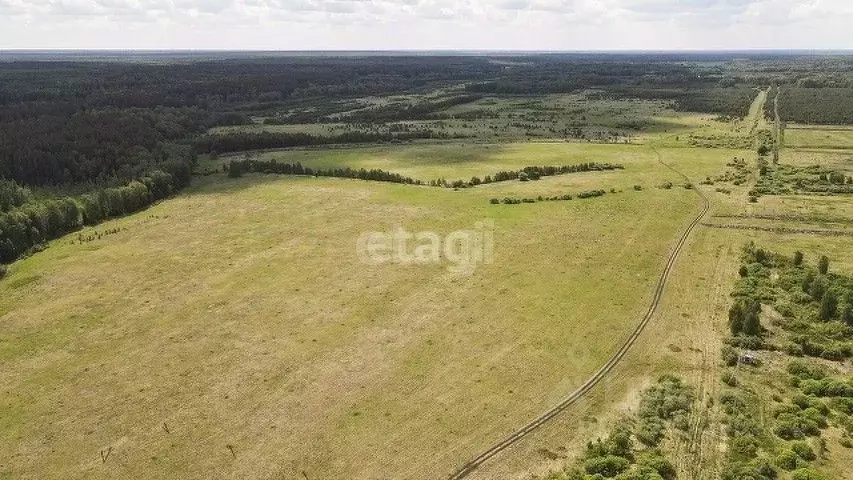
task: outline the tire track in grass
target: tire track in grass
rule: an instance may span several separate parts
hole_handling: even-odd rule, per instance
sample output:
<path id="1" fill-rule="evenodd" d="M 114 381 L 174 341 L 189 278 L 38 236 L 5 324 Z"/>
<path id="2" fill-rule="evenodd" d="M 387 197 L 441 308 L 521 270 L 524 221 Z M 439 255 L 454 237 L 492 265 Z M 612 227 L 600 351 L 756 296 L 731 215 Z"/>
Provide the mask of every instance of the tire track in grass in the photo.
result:
<path id="1" fill-rule="evenodd" d="M 460 480 L 471 474 L 480 466 L 551 420 L 582 398 L 604 379 L 629 351 L 641 334 L 658 309 L 671 272 L 679 254 L 689 236 L 709 210 L 710 204 L 706 195 L 700 190 L 694 186 L 693 191 L 702 199 L 702 210 L 691 222 L 678 239 L 656 284 L 651 303 L 646 313 L 631 334 L 609 360 L 592 375 L 585 383 L 556 405 L 540 415 L 516 431 L 490 447 L 457 469 L 448 479 L 452 480 Z M 653 148 L 659 163 L 683 178 L 689 182 L 689 177 L 663 161 L 660 152 Z"/>

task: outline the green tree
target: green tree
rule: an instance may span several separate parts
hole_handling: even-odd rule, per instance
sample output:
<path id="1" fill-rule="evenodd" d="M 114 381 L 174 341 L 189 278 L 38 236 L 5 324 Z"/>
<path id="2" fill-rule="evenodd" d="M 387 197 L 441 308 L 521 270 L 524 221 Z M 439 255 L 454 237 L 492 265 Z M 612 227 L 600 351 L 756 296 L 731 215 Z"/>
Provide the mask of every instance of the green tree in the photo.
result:
<path id="1" fill-rule="evenodd" d="M 818 268 L 819 272 L 823 275 L 825 275 L 828 273 L 829 263 L 829 259 L 824 255 L 822 256 L 821 256 L 819 261 Z"/>
<path id="2" fill-rule="evenodd" d="M 733 304 L 729 311 L 729 324 L 730 330 L 732 335 L 736 335 L 740 334 L 743 329 L 743 325 L 744 315 L 742 307 L 741 302 L 738 301 Z"/>
<path id="3" fill-rule="evenodd" d="M 795 266 L 799 266 L 803 263 L 804 255 L 801 251 L 796 251 L 794 254 L 793 258 L 793 262 Z"/>
<path id="4" fill-rule="evenodd" d="M 841 309 L 840 318 L 843 322 L 849 326 L 853 327 L 853 295 L 849 291 L 844 298 L 844 303 Z"/>
<path id="5" fill-rule="evenodd" d="M 762 329 L 760 322 L 761 303 L 755 300 L 750 300 L 748 301 L 742 301 L 740 308 L 741 314 L 741 333 L 752 336 L 759 335 Z"/>
<path id="6" fill-rule="evenodd" d="M 837 298 L 834 292 L 829 290 L 824 293 L 821 301 L 820 310 L 820 318 L 825 321 L 830 320 L 835 317 L 836 311 L 837 313 L 838 302 Z"/>

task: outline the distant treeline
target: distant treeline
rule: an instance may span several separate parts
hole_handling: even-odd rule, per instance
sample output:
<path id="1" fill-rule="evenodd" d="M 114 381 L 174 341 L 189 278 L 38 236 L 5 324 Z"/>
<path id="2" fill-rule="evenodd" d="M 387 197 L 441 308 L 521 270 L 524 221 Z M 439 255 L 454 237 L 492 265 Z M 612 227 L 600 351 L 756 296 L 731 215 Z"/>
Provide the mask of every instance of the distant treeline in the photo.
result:
<path id="1" fill-rule="evenodd" d="M 454 138 L 449 135 L 431 130 L 420 130 L 414 131 L 397 133 L 359 132 L 354 131 L 341 133 L 336 135 L 320 136 L 303 133 L 265 132 L 232 132 L 221 134 L 209 134 L 198 137 L 194 143 L 195 151 L 199 153 L 228 153 L 252 150 L 257 150 L 337 144 L 353 144 L 395 142 L 408 141 L 418 139 L 445 139 Z"/>
<path id="2" fill-rule="evenodd" d="M 0 213 L 0 263 L 9 263 L 30 251 L 38 249 L 46 242 L 78 229 L 85 225 L 96 225 L 104 220 L 135 212 L 169 196 L 189 183 L 190 179 L 190 167 L 179 165 L 171 172 L 155 170 L 146 175 L 123 186 L 100 189 L 83 195 L 53 199 L 29 200 Z"/>
<path id="3" fill-rule="evenodd" d="M 422 184 L 422 182 L 399 174 L 377 169 L 353 169 L 348 167 L 331 169 L 316 169 L 304 166 L 299 163 L 280 163 L 273 159 L 268 161 L 252 159 L 232 160 L 222 168 L 232 177 L 238 177 L 247 172 L 274 174 L 320 176 L 357 179 L 406 184 Z"/>
<path id="4" fill-rule="evenodd" d="M 726 87 L 706 86 L 698 88 L 637 86 L 616 85 L 607 88 L 605 93 L 599 95 L 603 97 L 628 98 L 638 98 L 650 100 L 669 100 L 673 102 L 673 107 L 679 111 L 711 113 L 734 118 L 743 118 L 748 115 L 750 107 L 758 92 L 755 88 L 743 86 L 737 87 Z"/>
<path id="5" fill-rule="evenodd" d="M 370 124 L 394 122 L 409 120 L 421 120 L 445 118 L 450 116 L 436 113 L 451 107 L 473 102 L 481 99 L 484 95 L 462 95 L 434 101 L 427 101 L 412 105 L 391 104 L 378 107 L 359 110 L 346 115 L 342 118 L 349 122 Z"/>

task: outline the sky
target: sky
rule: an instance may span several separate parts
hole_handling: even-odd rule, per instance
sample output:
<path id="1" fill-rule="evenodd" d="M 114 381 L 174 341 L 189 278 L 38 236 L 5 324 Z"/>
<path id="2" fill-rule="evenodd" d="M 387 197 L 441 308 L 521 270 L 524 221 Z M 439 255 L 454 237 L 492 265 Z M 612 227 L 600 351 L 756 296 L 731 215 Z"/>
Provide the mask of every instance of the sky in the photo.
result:
<path id="1" fill-rule="evenodd" d="M 235 50 L 553 50 L 558 51 L 633 50 L 853 49 L 853 2 L 846 0 L 425 0 L 0 0 L 0 49 L 192 49 Z"/>

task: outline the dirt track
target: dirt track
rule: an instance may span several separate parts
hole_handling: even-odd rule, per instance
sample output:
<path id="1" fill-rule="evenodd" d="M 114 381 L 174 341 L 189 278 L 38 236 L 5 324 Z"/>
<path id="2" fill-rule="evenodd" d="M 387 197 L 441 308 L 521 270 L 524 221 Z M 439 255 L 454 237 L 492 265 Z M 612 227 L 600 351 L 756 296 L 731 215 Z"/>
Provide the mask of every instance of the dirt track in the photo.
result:
<path id="1" fill-rule="evenodd" d="M 710 207 L 708 199 L 697 187 L 693 189 L 701 199 L 703 205 L 702 210 L 692 221 L 681 235 L 672 251 L 656 285 L 650 306 L 640 322 L 621 346 L 600 369 L 595 372 L 586 382 L 559 403 L 534 419 L 510 435 L 490 447 L 463 465 L 450 476 L 450 480 L 457 480 L 465 478 L 481 465 L 555 417 L 560 413 L 575 403 L 604 379 L 629 351 L 654 315 L 659 305 L 671 271 L 680 252 L 687 239 L 693 230 L 707 213 Z M 686 180 L 691 181 L 688 177 L 663 161 L 659 153 L 655 150 L 660 163 Z"/>

